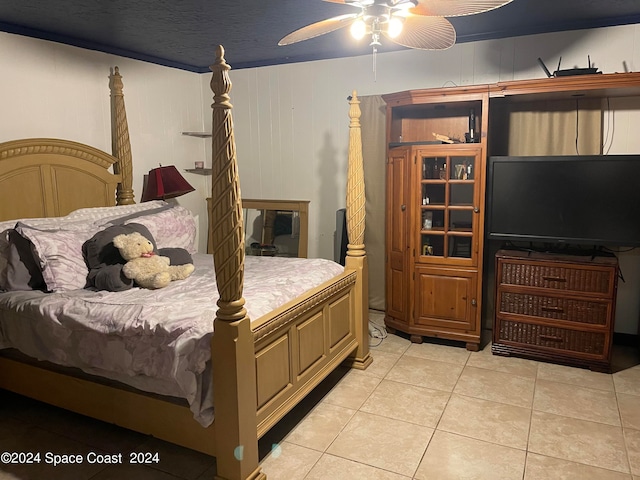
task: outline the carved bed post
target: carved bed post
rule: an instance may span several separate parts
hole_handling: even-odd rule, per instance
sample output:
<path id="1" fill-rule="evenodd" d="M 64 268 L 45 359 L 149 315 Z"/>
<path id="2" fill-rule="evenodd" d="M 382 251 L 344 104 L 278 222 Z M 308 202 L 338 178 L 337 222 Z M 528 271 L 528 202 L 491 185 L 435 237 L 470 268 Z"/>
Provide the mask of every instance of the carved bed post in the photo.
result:
<path id="1" fill-rule="evenodd" d="M 112 129 L 111 135 L 112 139 L 112 155 L 120 160 L 114 166 L 114 173 L 121 175 L 121 182 L 117 188 L 116 199 L 117 205 L 127 205 L 135 203 L 132 185 L 132 180 L 133 173 L 131 149 L 124 99 L 122 77 L 119 73 L 119 68 L 116 66 L 110 78 Z"/>
<path id="2" fill-rule="evenodd" d="M 233 480 L 266 479 L 266 475 L 261 472 L 258 464 L 256 372 L 253 335 L 242 295 L 244 271 L 244 243 L 243 220 L 230 98 L 231 84 L 228 73 L 231 67 L 225 62 L 223 46 L 217 46 L 215 63 L 210 67 L 213 73 L 211 87 L 213 92 L 212 167 L 212 194 L 211 213 L 214 263 L 219 293 L 218 309 L 214 323 L 214 334 L 212 338 L 214 408 L 217 458 L 217 479 Z"/>
<path id="3" fill-rule="evenodd" d="M 364 242 L 365 222 L 365 192 L 360 119 L 361 113 L 356 92 L 355 90 L 349 100 L 350 106 L 349 114 L 350 118 L 346 208 L 346 219 L 348 239 L 347 251 L 345 263 L 346 268 L 356 270 L 358 274 L 355 289 L 355 298 L 362 300 L 356 303 L 356 333 L 358 341 L 358 348 L 346 362 L 354 368 L 366 369 L 372 361 L 369 351 L 368 326 L 368 266 Z"/>

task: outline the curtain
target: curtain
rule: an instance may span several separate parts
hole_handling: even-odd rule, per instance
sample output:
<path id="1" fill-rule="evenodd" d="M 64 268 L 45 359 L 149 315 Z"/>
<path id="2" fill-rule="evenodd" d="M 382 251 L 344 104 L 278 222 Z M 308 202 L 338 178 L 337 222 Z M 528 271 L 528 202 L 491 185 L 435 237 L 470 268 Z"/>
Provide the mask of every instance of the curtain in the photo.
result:
<path id="1" fill-rule="evenodd" d="M 494 152 L 504 152 L 508 155 L 556 155 L 597 154 L 601 153 L 602 137 L 602 115 L 600 99 L 577 99 L 561 101 L 557 100 L 545 102 L 540 101 L 503 104 L 497 106 L 491 105 L 491 119 L 496 119 L 490 126 L 490 149 Z"/>
<path id="2" fill-rule="evenodd" d="M 386 104 L 380 95 L 359 97 L 361 113 L 361 129 L 363 148 L 364 176 L 366 199 L 366 213 L 365 246 L 367 252 L 369 272 L 369 307 L 378 310 L 385 310 L 385 202 L 386 150 Z"/>

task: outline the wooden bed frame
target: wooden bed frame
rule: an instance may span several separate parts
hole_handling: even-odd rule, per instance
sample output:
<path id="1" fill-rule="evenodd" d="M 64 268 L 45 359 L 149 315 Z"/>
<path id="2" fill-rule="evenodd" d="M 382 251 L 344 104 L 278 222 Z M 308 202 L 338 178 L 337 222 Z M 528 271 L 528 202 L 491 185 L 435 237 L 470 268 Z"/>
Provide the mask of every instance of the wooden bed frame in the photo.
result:
<path id="1" fill-rule="evenodd" d="M 265 479 L 258 462 L 258 439 L 341 363 L 364 370 L 371 362 L 368 340 L 367 258 L 364 248 L 364 227 L 365 207 L 359 102 L 354 92 L 350 101 L 350 121 L 347 220 L 349 243 L 344 273 L 292 302 L 253 322 L 248 318 L 243 299 L 244 251 L 243 217 L 231 113 L 229 67 L 224 58 L 224 49 L 219 46 L 212 66 L 213 116 L 212 206 L 214 261 L 220 298 L 212 338 L 212 355 L 215 415 L 214 423 L 206 429 L 197 423 L 187 406 L 128 388 L 122 388 L 54 370 L 36 362 L 20 361 L 0 355 L 0 387 L 20 394 L 216 456 L 217 460 L 217 478 L 230 480 Z M 0 221 L 14 218 L 60 216 L 80 207 L 133 204 L 131 151 L 120 75 L 116 66 L 111 78 L 113 156 L 76 142 L 47 139 L 18 140 L 0 144 Z"/>

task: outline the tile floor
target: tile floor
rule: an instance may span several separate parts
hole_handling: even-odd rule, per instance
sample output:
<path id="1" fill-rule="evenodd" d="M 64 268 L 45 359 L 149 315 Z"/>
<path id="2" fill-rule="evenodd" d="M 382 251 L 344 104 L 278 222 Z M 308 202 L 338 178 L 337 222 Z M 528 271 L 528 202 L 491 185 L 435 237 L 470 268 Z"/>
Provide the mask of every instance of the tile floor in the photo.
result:
<path id="1" fill-rule="evenodd" d="M 390 335 L 372 350 L 375 362 L 365 371 L 339 369 L 268 433 L 260 442 L 262 468 L 270 480 L 399 480 L 520 479 L 529 480 L 640 479 L 640 355 L 637 349 L 618 347 L 614 348 L 614 374 L 608 375 L 570 367 L 491 355 L 489 348 L 471 354 L 463 348 L 432 342 L 415 345 L 402 336 Z M 214 478 L 215 458 L 0 391 L 0 451 L 31 451 L 67 453 L 150 451 L 159 453 L 160 463 L 145 466 L 117 465 L 6 465 L 0 464 L 0 480 L 83 479 L 198 480 Z M 382 324 L 381 316 L 373 313 L 372 321 Z"/>

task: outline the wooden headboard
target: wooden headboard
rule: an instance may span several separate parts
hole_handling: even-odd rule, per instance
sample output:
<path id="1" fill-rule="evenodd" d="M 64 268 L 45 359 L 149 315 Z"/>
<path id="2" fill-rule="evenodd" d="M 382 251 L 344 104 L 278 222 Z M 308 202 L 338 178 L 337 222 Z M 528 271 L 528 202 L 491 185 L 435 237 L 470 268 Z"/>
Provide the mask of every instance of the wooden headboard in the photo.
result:
<path id="1" fill-rule="evenodd" d="M 110 77 L 112 138 L 113 156 L 88 145 L 66 140 L 43 138 L 23 139 L 0 143 L 0 221 L 25 218 L 63 216 L 79 208 L 133 203 L 131 150 L 122 89 L 122 79 L 116 66 Z"/>

